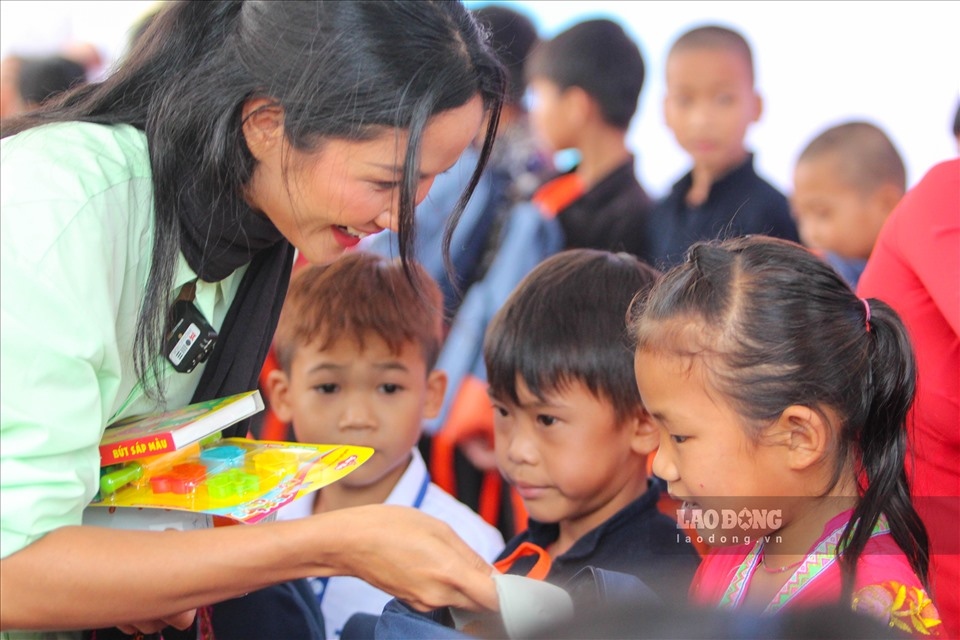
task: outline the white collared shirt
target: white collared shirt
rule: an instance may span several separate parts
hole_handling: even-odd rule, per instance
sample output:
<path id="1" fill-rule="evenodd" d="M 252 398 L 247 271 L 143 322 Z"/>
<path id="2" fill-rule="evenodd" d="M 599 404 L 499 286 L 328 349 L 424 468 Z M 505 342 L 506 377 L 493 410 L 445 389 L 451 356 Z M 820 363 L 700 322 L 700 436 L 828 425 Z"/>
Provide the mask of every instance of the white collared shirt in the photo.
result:
<path id="1" fill-rule="evenodd" d="M 407 468 L 386 500 L 385 504 L 414 507 L 445 522 L 473 549 L 487 561 L 492 562 L 504 548 L 504 541 L 499 531 L 482 519 L 480 515 L 431 482 L 426 465 L 418 449 L 414 448 L 412 458 Z M 344 576 L 329 578 L 311 578 L 310 582 L 320 602 L 328 638 L 338 639 L 344 623 L 352 614 L 360 612 L 379 614 L 392 596 L 357 578 Z M 278 512 L 278 520 L 289 520 L 310 516 L 313 510 L 314 500 L 308 497 L 287 505 Z"/>

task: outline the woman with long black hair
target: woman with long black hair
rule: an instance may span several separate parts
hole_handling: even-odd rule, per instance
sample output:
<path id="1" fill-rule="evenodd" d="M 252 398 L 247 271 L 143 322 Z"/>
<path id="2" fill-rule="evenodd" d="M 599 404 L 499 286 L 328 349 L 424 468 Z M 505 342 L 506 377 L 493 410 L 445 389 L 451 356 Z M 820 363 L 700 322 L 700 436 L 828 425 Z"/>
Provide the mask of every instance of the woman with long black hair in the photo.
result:
<path id="1" fill-rule="evenodd" d="M 169 3 L 115 73 L 102 82 L 78 88 L 42 110 L 3 123 L 0 240 L 2 244 L 2 343 L 0 569 L 3 587 L 0 629 L 52 630 L 120 626 L 123 630 L 148 632 L 192 623 L 195 608 L 277 583 L 307 576 L 353 574 L 423 609 L 447 604 L 475 608 L 497 606 L 490 568 L 446 527 L 416 512 L 379 505 L 290 522 L 183 532 L 126 531 L 82 526 L 81 513 L 96 491 L 99 462 L 97 445 L 106 426 L 120 418 L 254 389 L 282 303 L 295 248 L 313 263 L 333 260 L 363 236 L 386 228 L 398 231 L 403 258 L 412 244 L 412 209 L 425 195 L 436 175 L 451 166 L 486 121 L 479 176 L 494 140 L 503 89 L 503 73 L 471 15 L 459 2 L 319 2 L 191 1 Z M 179 372 L 164 354 L 173 301 L 187 296 L 218 336 L 204 364 Z"/>

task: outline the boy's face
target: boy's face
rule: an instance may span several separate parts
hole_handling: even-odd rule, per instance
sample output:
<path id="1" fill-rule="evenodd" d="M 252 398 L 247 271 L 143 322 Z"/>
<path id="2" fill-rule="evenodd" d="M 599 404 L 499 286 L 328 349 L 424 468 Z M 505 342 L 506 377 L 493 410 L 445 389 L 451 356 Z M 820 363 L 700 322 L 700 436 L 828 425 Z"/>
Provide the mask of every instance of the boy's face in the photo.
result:
<path id="1" fill-rule="evenodd" d="M 495 449 L 498 467 L 523 500 L 530 516 L 535 520 L 559 524 L 563 535 L 579 538 L 605 521 L 637 497 L 637 479 L 643 479 L 641 486 L 645 488 L 646 455 L 656 447 L 657 436 L 653 428 L 638 411 L 637 417 L 619 423 L 612 404 L 593 395 L 583 383 L 575 382 L 546 394 L 542 401 L 532 394 L 522 380 L 517 378 L 518 405 L 505 398 L 494 398 Z"/>
<path id="2" fill-rule="evenodd" d="M 314 344 L 303 345 L 296 350 L 288 373 L 276 370 L 270 378 L 270 401 L 279 419 L 292 422 L 298 441 L 306 443 L 363 445 L 375 448 L 375 454 L 356 471 L 338 482 L 345 487 L 366 488 L 379 483 L 393 484 L 402 474 L 421 433 L 423 418 L 437 415 L 445 391 L 446 375 L 439 371 L 428 372 L 419 345 L 408 343 L 395 355 L 379 336 L 366 336 L 363 349 L 351 338 L 340 339 L 322 351 Z"/>
<path id="3" fill-rule="evenodd" d="M 668 58 L 666 72 L 667 91 L 664 106 L 665 120 L 679 144 L 692 158 L 695 167 L 716 174 L 722 174 L 742 162 L 746 154 L 744 140 L 748 126 L 759 119 L 762 108 L 760 97 L 754 91 L 747 62 L 735 52 L 720 48 L 693 48 L 676 50 Z"/>
<path id="4" fill-rule="evenodd" d="M 575 133 L 578 127 L 579 97 L 574 88 L 563 90 L 553 81 L 540 77 L 535 77 L 528 83 L 528 94 L 530 101 L 528 113 L 531 125 L 537 137 L 549 150 L 555 151 L 576 147 Z"/>
<path id="5" fill-rule="evenodd" d="M 833 153 L 802 160 L 796 165 L 794 175 L 794 191 L 791 197 L 791 208 L 802 242 L 811 248 L 831 251 L 844 258 L 868 259 L 881 228 L 897 197 L 885 198 L 883 188 L 868 194 L 845 181 L 839 159 Z"/>

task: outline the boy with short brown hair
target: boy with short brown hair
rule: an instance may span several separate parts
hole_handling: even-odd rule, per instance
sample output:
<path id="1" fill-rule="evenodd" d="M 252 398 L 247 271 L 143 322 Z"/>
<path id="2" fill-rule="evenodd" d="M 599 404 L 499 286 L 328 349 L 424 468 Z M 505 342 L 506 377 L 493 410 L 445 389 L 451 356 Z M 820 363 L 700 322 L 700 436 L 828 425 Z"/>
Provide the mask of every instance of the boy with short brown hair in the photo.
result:
<path id="1" fill-rule="evenodd" d="M 441 345 L 442 298 L 437 283 L 417 264 L 411 262 L 409 278 L 401 262 L 358 250 L 329 265 L 304 266 L 294 275 L 277 328 L 275 346 L 280 368 L 270 373 L 266 385 L 271 405 L 282 420 L 292 422 L 298 442 L 363 445 L 375 448 L 373 456 L 352 474 L 304 499 L 289 504 L 279 512 L 278 519 L 293 519 L 344 508 L 379 503 L 412 506 L 444 521 L 482 556 L 491 561 L 503 547 L 502 535 L 478 515 L 433 484 L 417 447 L 424 418 L 437 415 L 446 387 L 446 374 L 433 368 Z M 310 578 L 322 610 L 328 638 L 338 638 L 346 620 L 356 612 L 379 613 L 390 596 L 355 577 Z"/>
<path id="2" fill-rule="evenodd" d="M 753 171 L 753 155 L 744 144 L 748 127 L 762 116 L 762 100 L 755 89 L 753 59 L 749 44 L 740 34 L 726 27 L 710 25 L 694 29 L 680 36 L 669 50 L 666 67 L 665 118 L 679 145 L 691 156 L 692 168 L 655 207 L 651 219 L 653 261 L 658 267 L 667 268 L 680 262 L 689 246 L 700 240 L 756 234 L 770 235 L 794 241 L 799 239 L 785 196 Z"/>

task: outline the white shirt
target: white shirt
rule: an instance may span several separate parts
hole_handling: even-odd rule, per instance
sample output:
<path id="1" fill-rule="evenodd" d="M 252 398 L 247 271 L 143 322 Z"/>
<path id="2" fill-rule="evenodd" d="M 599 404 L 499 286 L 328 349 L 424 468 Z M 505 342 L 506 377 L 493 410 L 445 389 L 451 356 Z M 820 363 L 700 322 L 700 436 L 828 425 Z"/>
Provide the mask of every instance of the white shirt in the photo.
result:
<path id="1" fill-rule="evenodd" d="M 474 511 L 431 482 L 425 463 L 418 449 L 414 448 L 411 461 L 384 504 L 414 507 L 446 523 L 473 549 L 491 563 L 505 547 L 501 533 Z M 350 616 L 359 612 L 379 614 L 392 596 L 357 578 L 344 576 L 328 578 L 313 578 L 309 580 L 320 602 L 328 639 L 338 639 L 344 624 Z M 278 511 L 278 520 L 291 520 L 312 515 L 314 500 L 309 496 L 287 505 Z"/>

